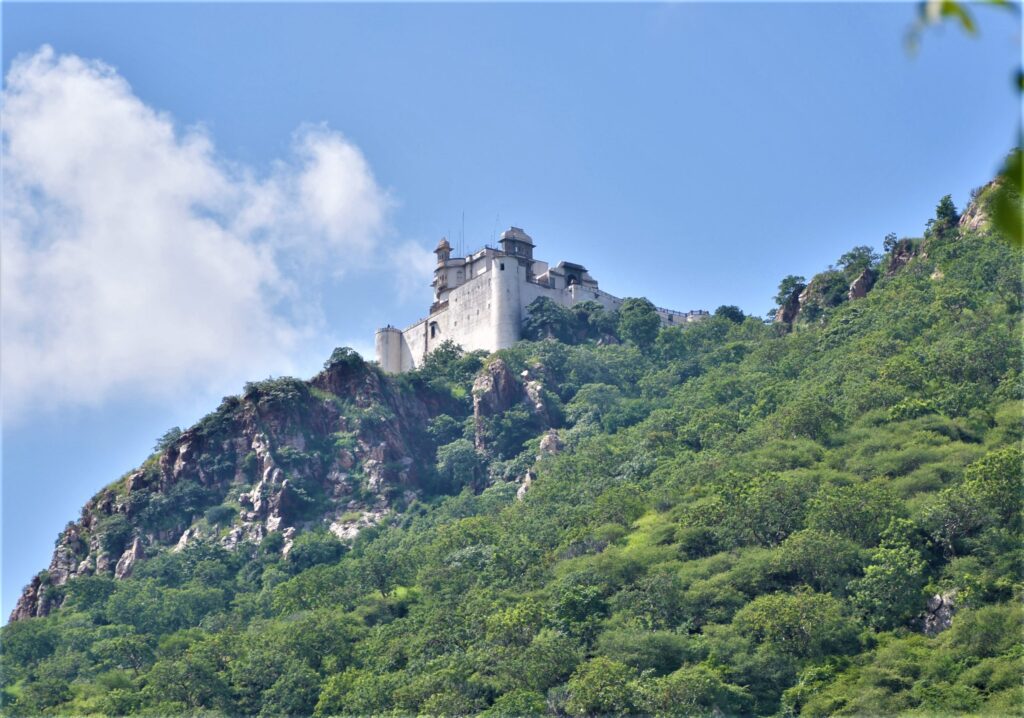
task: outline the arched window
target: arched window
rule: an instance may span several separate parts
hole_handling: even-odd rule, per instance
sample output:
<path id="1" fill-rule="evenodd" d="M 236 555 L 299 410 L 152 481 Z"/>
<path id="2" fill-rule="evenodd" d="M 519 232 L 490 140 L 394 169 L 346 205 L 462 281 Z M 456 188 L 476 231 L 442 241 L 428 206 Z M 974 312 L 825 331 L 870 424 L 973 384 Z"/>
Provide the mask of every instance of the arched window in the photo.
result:
<path id="1" fill-rule="evenodd" d="M 435 338 L 440 332 L 439 326 L 437 322 L 430 322 L 429 327 L 430 334 L 430 338 Z"/>

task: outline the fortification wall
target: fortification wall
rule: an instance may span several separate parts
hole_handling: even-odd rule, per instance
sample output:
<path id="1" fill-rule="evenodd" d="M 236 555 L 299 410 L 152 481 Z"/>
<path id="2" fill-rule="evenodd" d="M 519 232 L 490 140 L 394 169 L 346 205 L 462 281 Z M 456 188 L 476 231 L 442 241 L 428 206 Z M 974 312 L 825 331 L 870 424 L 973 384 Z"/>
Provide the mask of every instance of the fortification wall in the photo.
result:
<path id="1" fill-rule="evenodd" d="M 511 346 L 521 338 L 522 321 L 530 304 L 539 297 L 546 297 L 564 306 L 571 306 L 579 302 L 594 301 L 611 311 L 619 309 L 624 301 L 593 286 L 573 285 L 566 288 L 553 288 L 527 279 L 527 268 L 515 257 L 488 250 L 473 257 L 462 283 L 444 291 L 443 298 L 436 303 L 437 311 L 402 331 L 390 327 L 377 331 L 376 350 L 378 360 L 385 371 L 394 372 L 409 371 L 421 366 L 426 356 L 444 342 L 450 339 L 467 351 L 483 350 L 489 352 Z M 678 312 L 657 308 L 658 315 L 665 325 L 683 324 L 704 318 L 707 312 Z M 456 275 L 450 278 L 455 282 L 464 278 Z"/>
<path id="2" fill-rule="evenodd" d="M 492 263 L 491 327 L 492 333 L 491 344 L 492 350 L 509 347 L 519 339 L 521 334 L 521 318 L 522 310 L 521 285 L 526 284 L 525 268 L 514 258 L 496 258 Z"/>
<path id="3" fill-rule="evenodd" d="M 375 338 L 375 353 L 381 366 L 385 371 L 394 373 L 404 371 L 403 367 L 402 356 L 404 340 L 403 332 L 394 327 L 389 326 L 377 331 Z"/>

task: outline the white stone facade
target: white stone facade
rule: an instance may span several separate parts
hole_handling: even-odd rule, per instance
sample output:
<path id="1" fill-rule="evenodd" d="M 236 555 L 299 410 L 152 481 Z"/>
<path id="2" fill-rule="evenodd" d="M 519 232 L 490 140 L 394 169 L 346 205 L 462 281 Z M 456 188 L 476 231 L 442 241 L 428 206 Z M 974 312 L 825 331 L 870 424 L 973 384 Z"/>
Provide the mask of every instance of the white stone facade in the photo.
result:
<path id="1" fill-rule="evenodd" d="M 533 260 L 533 240 L 519 228 L 512 227 L 501 235 L 501 249 L 486 247 L 465 257 L 452 257 L 449 243 L 443 238 L 435 251 L 438 257 L 433 283 L 435 295 L 429 315 L 404 330 L 390 326 L 377 330 L 375 345 L 377 361 L 384 370 L 393 373 L 405 372 L 419 367 L 430 352 L 446 340 L 452 340 L 466 351 L 481 350 L 492 352 L 512 345 L 521 338 L 521 327 L 528 304 L 542 296 L 567 306 L 586 301 L 597 301 L 609 310 L 618 309 L 623 300 L 599 289 L 598 284 L 582 265 L 562 261 L 553 269 L 545 262 Z M 680 312 L 658 308 L 658 313 L 664 324 L 683 324 L 707 317 L 707 311 Z"/>

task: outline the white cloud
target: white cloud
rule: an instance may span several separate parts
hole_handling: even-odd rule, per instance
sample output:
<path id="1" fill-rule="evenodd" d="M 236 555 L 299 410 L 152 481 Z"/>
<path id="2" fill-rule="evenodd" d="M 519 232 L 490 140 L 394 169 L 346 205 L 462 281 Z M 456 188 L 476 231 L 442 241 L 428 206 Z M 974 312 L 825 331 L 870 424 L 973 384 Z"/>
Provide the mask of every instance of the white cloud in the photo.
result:
<path id="1" fill-rule="evenodd" d="M 111 67 L 44 48 L 32 56 L 16 59 L 7 76 L 3 99 L 3 207 L 0 216 L 0 286 L 3 326 L 2 381 L 6 418 L 19 416 L 30 406 L 96 403 L 124 392 L 167 395 L 246 376 L 265 375 L 268 367 L 284 371 L 320 321 L 309 268 L 365 263 L 382 246 L 389 203 L 358 148 L 325 127 L 304 128 L 295 135 L 294 154 L 264 174 L 223 161 L 202 129 L 179 130 L 168 116 L 146 106 Z"/>
<path id="2" fill-rule="evenodd" d="M 389 253 L 390 263 L 395 269 L 394 278 L 399 299 L 404 302 L 423 297 L 429 300 L 431 295 L 428 287 L 437 263 L 436 254 L 413 241 L 405 241 L 391 248 Z"/>

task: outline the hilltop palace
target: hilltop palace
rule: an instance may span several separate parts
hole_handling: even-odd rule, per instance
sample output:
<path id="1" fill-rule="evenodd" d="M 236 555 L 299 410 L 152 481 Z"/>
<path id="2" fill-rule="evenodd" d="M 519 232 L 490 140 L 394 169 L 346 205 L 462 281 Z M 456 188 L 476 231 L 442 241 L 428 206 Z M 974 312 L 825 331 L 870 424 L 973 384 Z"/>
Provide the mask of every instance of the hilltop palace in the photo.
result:
<path id="1" fill-rule="evenodd" d="M 377 330 L 375 340 L 376 357 L 383 370 L 393 373 L 409 371 L 420 366 L 427 355 L 444 341 L 451 340 L 467 351 L 478 350 L 494 351 L 511 346 L 521 338 L 521 324 L 529 304 L 539 297 L 547 297 L 560 304 L 570 306 L 582 301 L 596 301 L 609 310 L 617 310 L 623 300 L 599 289 L 597 282 L 582 265 L 563 261 L 551 269 L 547 263 L 533 258 L 534 242 L 521 228 L 511 227 L 500 238 L 501 250 L 488 246 L 465 257 L 452 257 L 450 243 L 443 238 L 436 248 L 437 262 L 433 280 L 434 300 L 427 316 L 404 330 L 390 326 Z M 683 324 L 707 317 L 707 311 L 679 312 L 658 308 L 657 312 L 665 325 Z"/>

